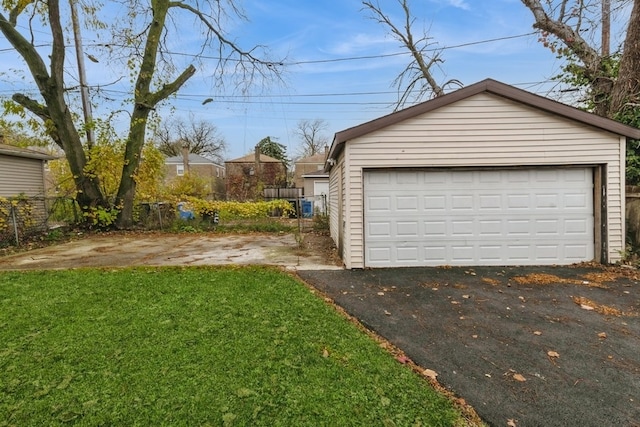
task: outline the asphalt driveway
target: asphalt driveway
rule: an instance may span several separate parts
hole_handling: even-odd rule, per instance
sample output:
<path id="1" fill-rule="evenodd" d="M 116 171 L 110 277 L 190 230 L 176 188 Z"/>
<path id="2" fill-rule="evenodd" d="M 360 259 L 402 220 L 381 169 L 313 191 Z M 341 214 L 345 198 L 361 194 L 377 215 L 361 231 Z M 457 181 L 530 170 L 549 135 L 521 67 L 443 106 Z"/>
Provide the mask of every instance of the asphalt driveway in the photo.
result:
<path id="1" fill-rule="evenodd" d="M 347 271 L 299 271 L 299 275 L 371 329 L 403 350 L 409 358 L 422 367 L 436 371 L 441 384 L 468 402 L 490 426 L 640 426 L 640 287 L 636 270 L 577 266 L 573 267 L 465 268 L 414 268 Z"/>

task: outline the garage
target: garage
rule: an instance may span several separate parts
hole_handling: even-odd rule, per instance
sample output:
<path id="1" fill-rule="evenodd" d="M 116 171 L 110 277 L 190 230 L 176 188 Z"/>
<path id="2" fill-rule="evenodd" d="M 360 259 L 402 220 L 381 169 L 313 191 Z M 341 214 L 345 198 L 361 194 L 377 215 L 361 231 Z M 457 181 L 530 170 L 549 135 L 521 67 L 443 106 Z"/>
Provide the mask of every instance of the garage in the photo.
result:
<path id="1" fill-rule="evenodd" d="M 450 93 L 336 133 L 328 154 L 324 170 L 329 173 L 329 201 L 330 231 L 346 269 L 455 265 L 566 265 L 587 261 L 614 263 L 621 260 L 625 247 L 624 193 L 626 140 L 640 138 L 640 130 L 563 104 L 493 80 L 488 79 Z"/>
<path id="2" fill-rule="evenodd" d="M 568 264 L 594 259 L 594 227 L 593 174 L 591 168 L 529 168 L 523 169 L 473 170 L 396 170 L 364 171 L 365 214 L 365 265 L 369 267 L 461 265 L 523 265 Z"/>

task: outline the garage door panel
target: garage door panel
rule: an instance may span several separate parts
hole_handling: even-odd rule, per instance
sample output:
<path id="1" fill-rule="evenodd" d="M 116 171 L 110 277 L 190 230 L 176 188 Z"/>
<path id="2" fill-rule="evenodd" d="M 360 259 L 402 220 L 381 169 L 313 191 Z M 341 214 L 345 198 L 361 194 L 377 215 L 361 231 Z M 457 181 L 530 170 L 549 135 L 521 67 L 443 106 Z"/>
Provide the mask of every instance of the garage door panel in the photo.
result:
<path id="1" fill-rule="evenodd" d="M 371 215 L 376 213 L 376 211 L 385 215 L 389 215 L 391 211 L 391 198 L 387 196 L 375 196 L 373 197 L 368 197 L 369 214 Z"/>
<path id="2" fill-rule="evenodd" d="M 579 193 L 581 194 L 573 193 L 567 193 L 564 197 L 565 202 L 564 209 L 570 209 L 574 210 L 576 209 L 580 209 L 586 212 L 591 207 L 587 205 L 590 201 L 585 194 Z"/>
<path id="3" fill-rule="evenodd" d="M 401 213 L 405 212 L 416 213 L 418 212 L 418 196 L 399 196 L 395 198 L 395 205 L 398 212 Z"/>
<path id="4" fill-rule="evenodd" d="M 446 220 L 436 220 L 434 221 L 424 221 L 424 230 L 423 236 L 432 238 L 439 237 L 446 237 L 447 233 Z"/>
<path id="5" fill-rule="evenodd" d="M 425 212 L 445 212 L 447 205 L 446 200 L 447 202 L 446 196 L 442 195 L 430 195 L 423 197 L 424 207 Z"/>
<path id="6" fill-rule="evenodd" d="M 399 247 L 396 252 L 396 260 L 400 262 L 415 263 L 419 263 L 419 252 L 418 245 L 411 246 Z"/>
<path id="7" fill-rule="evenodd" d="M 426 265 L 475 265 L 562 264 L 594 259 L 593 185 L 591 168 L 577 169 L 462 171 L 408 171 L 365 172 L 365 262 L 367 266 Z"/>
<path id="8" fill-rule="evenodd" d="M 368 235 L 372 240 L 377 238 L 381 238 L 388 239 L 392 237 L 391 228 L 392 227 L 391 223 L 387 221 L 388 222 L 369 222 L 367 225 L 368 231 Z"/>
<path id="9" fill-rule="evenodd" d="M 479 250 L 479 255 L 480 253 L 479 260 L 483 263 L 494 262 L 498 262 L 502 260 L 503 249 L 502 245 L 480 245 Z"/>

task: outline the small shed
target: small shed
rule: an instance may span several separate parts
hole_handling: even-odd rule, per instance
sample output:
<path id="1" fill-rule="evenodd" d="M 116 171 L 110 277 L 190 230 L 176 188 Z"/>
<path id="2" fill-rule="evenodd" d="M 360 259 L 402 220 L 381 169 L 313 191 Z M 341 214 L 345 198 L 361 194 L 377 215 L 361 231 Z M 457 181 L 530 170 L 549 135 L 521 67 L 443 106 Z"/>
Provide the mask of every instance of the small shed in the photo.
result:
<path id="1" fill-rule="evenodd" d="M 325 166 L 330 175 L 330 229 L 346 268 L 455 265 L 534 265 L 569 264 L 586 261 L 608 263 L 620 260 L 625 244 L 624 198 L 626 138 L 640 139 L 640 130 L 574 108 L 489 79 L 440 97 L 336 133 Z"/>
<path id="2" fill-rule="evenodd" d="M 44 224 L 46 217 L 45 190 L 45 163 L 55 157 L 33 150 L 7 145 L 0 143 L 0 197 L 8 198 L 18 196 L 25 196 L 32 208 L 31 212 L 36 222 Z"/>

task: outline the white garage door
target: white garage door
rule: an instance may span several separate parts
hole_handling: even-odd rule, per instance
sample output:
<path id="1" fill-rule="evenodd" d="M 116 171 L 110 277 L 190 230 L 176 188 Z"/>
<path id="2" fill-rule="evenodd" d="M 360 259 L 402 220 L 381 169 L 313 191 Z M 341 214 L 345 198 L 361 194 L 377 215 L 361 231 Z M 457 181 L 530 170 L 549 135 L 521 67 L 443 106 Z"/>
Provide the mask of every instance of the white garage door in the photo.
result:
<path id="1" fill-rule="evenodd" d="M 366 171 L 364 175 L 365 213 L 365 266 L 370 267 L 458 265 L 516 265 L 569 264 L 594 259 L 593 178 L 591 168 L 542 168 L 537 169 L 465 170 L 418 171 L 408 170 Z"/>

